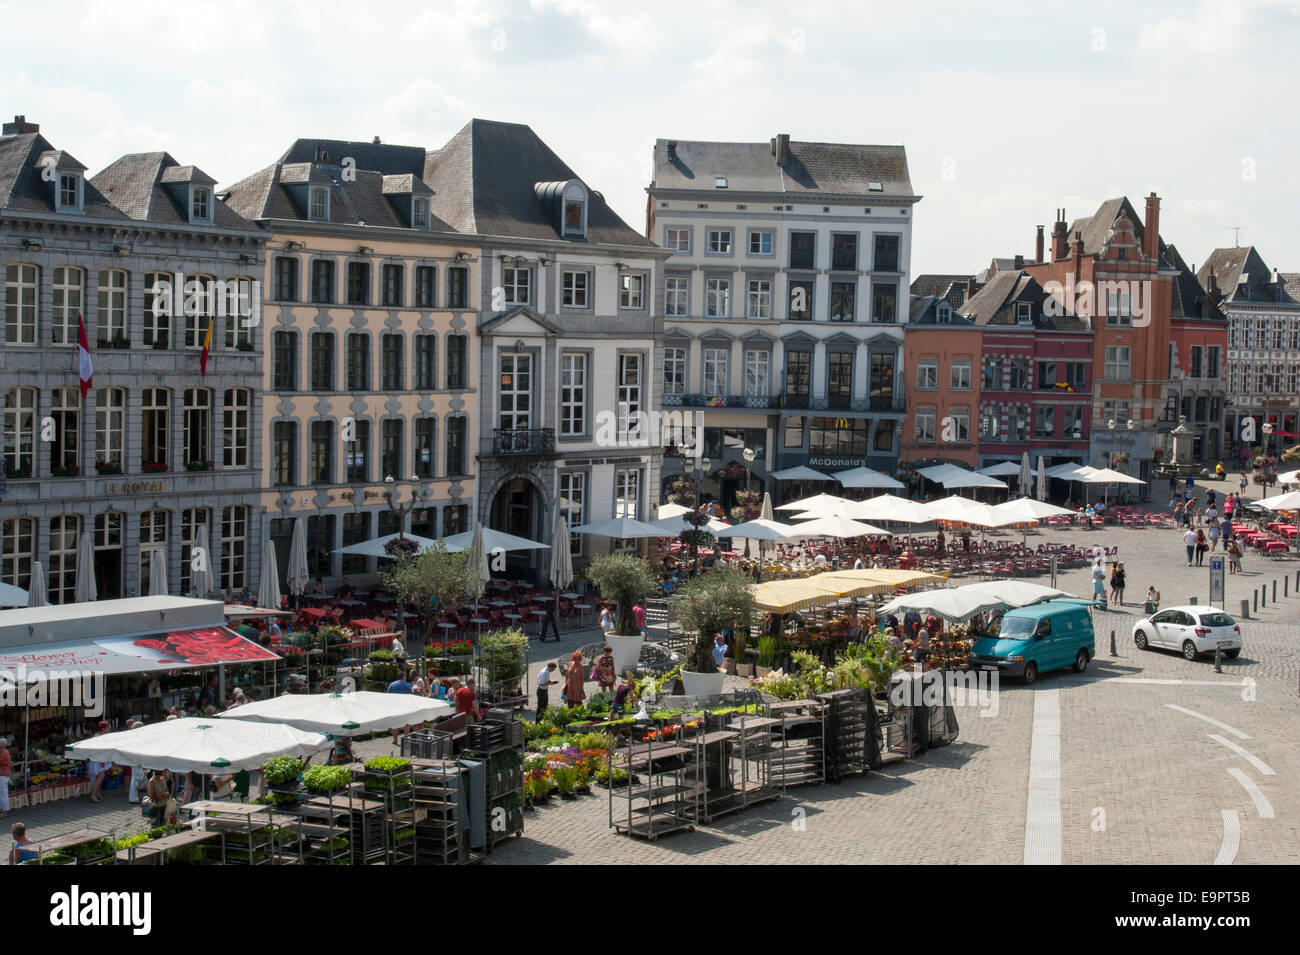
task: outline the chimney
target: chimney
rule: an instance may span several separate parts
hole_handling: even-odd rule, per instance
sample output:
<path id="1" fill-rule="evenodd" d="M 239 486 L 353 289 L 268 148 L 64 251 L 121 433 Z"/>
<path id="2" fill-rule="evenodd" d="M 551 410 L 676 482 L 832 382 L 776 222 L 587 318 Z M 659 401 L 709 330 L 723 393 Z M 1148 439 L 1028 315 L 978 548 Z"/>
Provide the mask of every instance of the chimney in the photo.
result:
<path id="1" fill-rule="evenodd" d="M 974 297 L 977 291 L 976 283 L 974 277 L 969 277 L 966 282 L 965 301 L 969 301 L 973 297 Z"/>
<path id="2" fill-rule="evenodd" d="M 1023 269 L 1025 263 L 1023 254 L 1015 254 L 1013 261 L 1013 266 L 1014 270 L 1019 271 Z"/>
<path id="3" fill-rule="evenodd" d="M 672 163 L 676 163 L 678 158 L 677 151 L 677 141 L 669 141 L 666 145 L 668 162 Z"/>
<path id="4" fill-rule="evenodd" d="M 376 145 L 381 144 L 381 138 L 377 135 L 373 137 L 372 144 Z"/>
<path id="5" fill-rule="evenodd" d="M 934 290 L 933 295 L 937 298 L 941 297 L 940 283 L 936 282 L 934 286 Z"/>
<path id="6" fill-rule="evenodd" d="M 15 115 L 13 122 L 4 123 L 2 129 L 0 129 L 0 134 L 5 135 L 15 135 L 39 132 L 39 125 L 34 123 L 27 123 L 25 115 Z"/>
<path id="7" fill-rule="evenodd" d="M 1035 260 L 1038 264 L 1044 262 L 1045 243 L 1044 226 L 1040 224 L 1036 229 Z"/>
<path id="8" fill-rule="evenodd" d="M 1067 258 L 1067 236 L 1064 209 L 1058 209 L 1052 233 L 1052 261 L 1059 261 Z"/>
<path id="9" fill-rule="evenodd" d="M 1071 250 L 1072 260 L 1072 269 L 1077 282 L 1081 276 L 1081 269 L 1083 253 L 1083 245 L 1082 234 L 1080 230 L 1076 230 Z"/>
<path id="10" fill-rule="evenodd" d="M 1143 253 L 1145 258 L 1153 260 L 1158 259 L 1159 241 L 1159 212 L 1160 200 L 1155 192 L 1151 192 L 1146 201 L 1144 228 Z"/>
<path id="11" fill-rule="evenodd" d="M 778 134 L 774 141 L 774 151 L 778 164 L 783 164 L 789 159 L 789 143 L 790 139 L 789 134 Z"/>

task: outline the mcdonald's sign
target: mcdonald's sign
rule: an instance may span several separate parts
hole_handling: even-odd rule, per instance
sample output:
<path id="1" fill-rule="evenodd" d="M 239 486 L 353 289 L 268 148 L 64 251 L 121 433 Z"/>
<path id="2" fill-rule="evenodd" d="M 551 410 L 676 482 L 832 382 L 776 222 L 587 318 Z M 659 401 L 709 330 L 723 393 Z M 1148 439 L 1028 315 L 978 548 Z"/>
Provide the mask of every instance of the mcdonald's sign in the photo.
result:
<path id="1" fill-rule="evenodd" d="M 849 421 L 846 417 L 835 418 L 834 425 L 835 429 L 848 429 L 850 426 Z"/>

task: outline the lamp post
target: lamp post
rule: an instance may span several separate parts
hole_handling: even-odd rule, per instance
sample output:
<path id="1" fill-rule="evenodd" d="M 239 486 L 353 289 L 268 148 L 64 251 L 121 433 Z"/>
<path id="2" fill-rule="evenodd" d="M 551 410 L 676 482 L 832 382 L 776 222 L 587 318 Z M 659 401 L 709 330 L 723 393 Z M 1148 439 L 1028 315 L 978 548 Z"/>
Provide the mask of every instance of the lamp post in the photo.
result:
<path id="1" fill-rule="evenodd" d="M 750 491 L 750 478 L 752 465 L 756 457 L 756 453 L 754 449 L 747 447 L 742 451 L 742 456 L 745 462 L 746 468 L 746 475 L 745 490 Z"/>
<path id="2" fill-rule="evenodd" d="M 1271 436 L 1274 431 L 1274 426 L 1271 421 L 1266 421 L 1261 425 L 1261 430 L 1264 436 L 1264 454 L 1266 457 L 1271 455 Z"/>
<path id="3" fill-rule="evenodd" d="M 703 475 L 707 473 L 711 463 L 710 459 L 702 456 L 691 461 L 688 456 L 692 449 L 683 444 L 677 447 L 683 458 L 683 472 L 691 474 L 693 489 L 693 505 L 690 521 L 692 528 L 692 539 L 691 543 L 694 561 L 694 568 L 697 575 L 699 571 L 699 547 L 696 535 L 704 522 L 699 511 L 700 505 L 700 491 Z"/>
<path id="4" fill-rule="evenodd" d="M 404 527 L 408 516 L 413 510 L 418 502 L 420 495 L 418 490 L 412 492 L 411 500 L 403 504 L 396 503 L 399 492 L 395 486 L 395 478 L 390 474 L 385 477 L 384 481 L 386 488 L 384 495 L 389 511 L 397 516 L 399 538 L 404 537 Z M 412 474 L 409 479 L 410 483 L 418 485 L 420 481 L 419 476 Z"/>
<path id="5" fill-rule="evenodd" d="M 1124 452 L 1124 448 L 1132 442 L 1135 436 L 1136 428 L 1134 419 L 1129 416 L 1124 426 L 1118 428 L 1116 419 L 1112 418 L 1106 423 L 1112 444 L 1109 466 L 1113 469 L 1118 455 Z M 1131 473 L 1131 466 L 1126 468 L 1126 473 Z"/>

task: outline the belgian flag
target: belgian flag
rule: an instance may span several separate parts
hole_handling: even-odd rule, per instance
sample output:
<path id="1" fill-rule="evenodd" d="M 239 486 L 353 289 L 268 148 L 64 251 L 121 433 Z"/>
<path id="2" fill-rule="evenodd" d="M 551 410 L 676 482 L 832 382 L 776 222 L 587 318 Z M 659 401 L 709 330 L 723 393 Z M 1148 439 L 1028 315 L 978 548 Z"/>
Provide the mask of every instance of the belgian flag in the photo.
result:
<path id="1" fill-rule="evenodd" d="M 201 377 L 206 377 L 206 370 L 212 337 L 212 329 L 213 323 L 211 319 L 206 331 L 202 347 L 201 356 Z"/>

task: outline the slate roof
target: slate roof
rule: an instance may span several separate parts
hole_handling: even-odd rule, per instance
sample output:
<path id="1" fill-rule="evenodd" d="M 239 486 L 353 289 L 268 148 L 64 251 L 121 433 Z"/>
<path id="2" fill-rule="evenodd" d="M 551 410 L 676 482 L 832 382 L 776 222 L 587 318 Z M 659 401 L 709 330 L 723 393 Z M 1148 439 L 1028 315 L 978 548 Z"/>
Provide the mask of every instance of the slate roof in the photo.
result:
<path id="1" fill-rule="evenodd" d="M 961 306 L 965 300 L 966 283 L 975 276 L 968 274 L 927 274 L 919 275 L 911 284 L 910 291 L 913 296 L 927 296 L 934 295 L 937 286 L 939 295 L 946 298 L 956 308 Z"/>
<path id="2" fill-rule="evenodd" d="M 974 321 L 965 315 L 957 308 L 952 309 L 950 322 L 938 323 L 936 308 L 939 303 L 947 301 L 946 297 L 930 295 L 911 295 L 909 302 L 909 326 L 952 327 L 971 327 L 975 325 Z"/>
<path id="3" fill-rule="evenodd" d="M 1176 247 L 1170 245 L 1164 250 L 1170 265 L 1179 271 L 1172 283 L 1171 317 L 1176 319 L 1181 317 L 1199 319 L 1207 317 L 1203 313 L 1203 307 L 1208 294 L 1204 287 L 1182 258 Z M 1213 307 L 1208 317 L 1221 320 L 1225 317 L 1219 308 Z"/>
<path id="4" fill-rule="evenodd" d="M 53 184 L 42 179 L 41 158 L 52 156 L 66 169 L 85 170 L 84 166 L 66 153 L 56 149 L 39 133 L 24 133 L 0 137 L 0 212 L 57 214 Z M 83 185 L 83 212 L 86 217 L 125 221 L 127 217 L 103 196 L 89 179 Z"/>
<path id="5" fill-rule="evenodd" d="M 216 181 L 195 166 L 182 166 L 166 152 L 127 154 L 90 179 L 96 189 L 122 213 L 133 220 L 189 227 L 187 183 L 214 185 Z M 212 227 L 224 229 L 258 231 L 258 226 L 235 212 L 214 196 Z"/>
<path id="6" fill-rule="evenodd" d="M 1212 272 L 1226 302 L 1237 304 L 1242 302 L 1292 304 L 1300 300 L 1293 286 L 1289 287 L 1284 276 L 1282 284 L 1274 283 L 1274 274 L 1254 246 L 1215 249 L 1198 271 L 1198 278 L 1203 286 L 1207 285 Z"/>
<path id="7" fill-rule="evenodd" d="M 655 175 L 653 189 L 700 190 L 724 194 L 728 192 L 763 192 L 796 195 L 814 194 L 895 197 L 914 197 L 904 146 L 847 144 L 789 141 L 789 160 L 779 164 L 771 143 L 736 143 L 658 139 L 654 148 Z M 715 188 L 714 176 L 726 176 L 727 188 Z M 668 142 L 675 143 L 675 160 L 668 159 Z M 883 189 L 873 192 L 869 187 L 872 182 L 879 182 Z"/>
<path id="8" fill-rule="evenodd" d="M 1043 307 L 1048 294 L 1034 278 L 1022 271 L 1000 271 L 958 310 L 976 324 L 984 326 L 1017 326 L 1015 304 L 1028 303 L 1032 305 L 1033 327 L 1038 330 L 1089 332 L 1091 327 L 1087 319 L 1067 314 L 1053 316 L 1046 313 Z"/>

